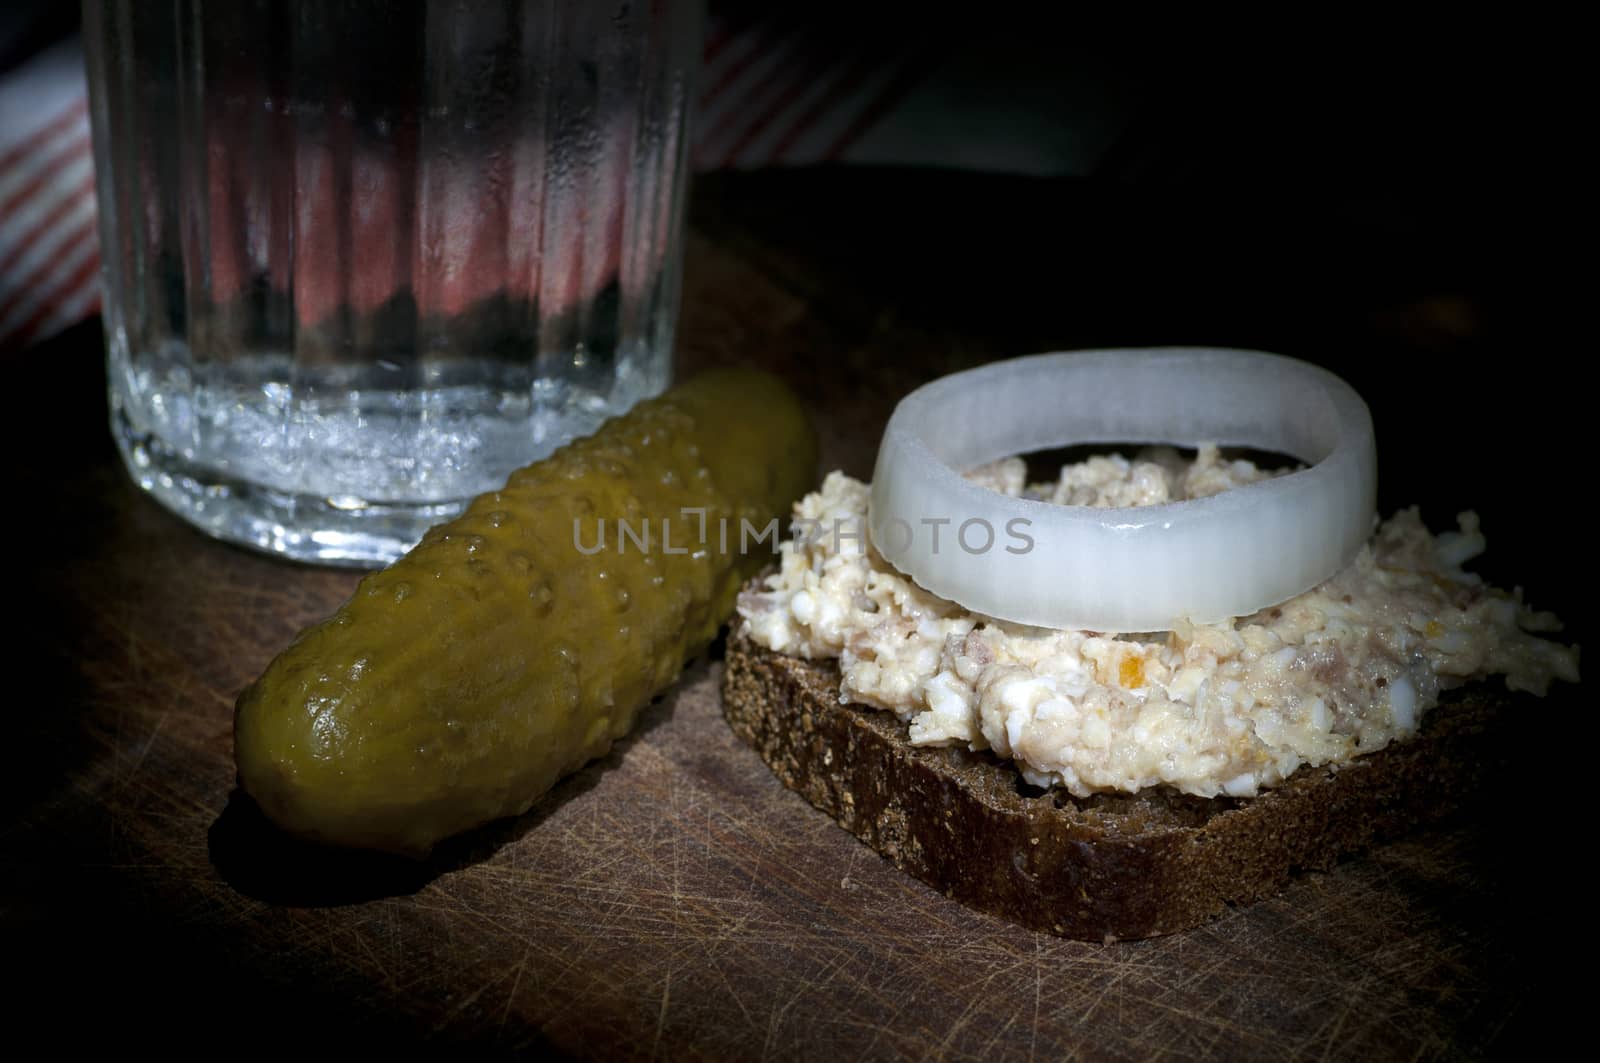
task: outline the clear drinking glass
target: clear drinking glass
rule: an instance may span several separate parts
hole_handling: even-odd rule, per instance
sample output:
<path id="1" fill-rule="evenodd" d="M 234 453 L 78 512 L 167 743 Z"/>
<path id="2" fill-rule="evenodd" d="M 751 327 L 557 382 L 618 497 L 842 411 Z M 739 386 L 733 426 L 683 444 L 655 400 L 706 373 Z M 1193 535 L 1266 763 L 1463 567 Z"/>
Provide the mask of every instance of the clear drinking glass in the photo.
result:
<path id="1" fill-rule="evenodd" d="M 556 0 L 86 0 L 84 7 L 105 288 L 104 308 L 113 430 L 132 476 L 165 505 L 215 536 L 302 559 L 355 564 L 386 563 L 505 475 L 667 386 L 678 294 L 687 112 L 699 38 L 699 3 Z"/>

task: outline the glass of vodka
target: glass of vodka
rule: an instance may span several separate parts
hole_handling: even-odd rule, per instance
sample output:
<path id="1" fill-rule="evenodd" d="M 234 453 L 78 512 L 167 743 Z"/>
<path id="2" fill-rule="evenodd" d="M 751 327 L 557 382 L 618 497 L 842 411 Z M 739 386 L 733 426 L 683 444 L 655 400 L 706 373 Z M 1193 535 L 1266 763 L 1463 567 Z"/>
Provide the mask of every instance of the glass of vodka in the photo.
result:
<path id="1" fill-rule="evenodd" d="M 554 0 L 84 0 L 105 299 L 112 429 L 133 479 L 170 509 L 216 537 L 303 560 L 361 566 L 388 562 L 509 473 L 667 386 L 679 289 L 687 116 L 699 41 L 698 2 Z"/>

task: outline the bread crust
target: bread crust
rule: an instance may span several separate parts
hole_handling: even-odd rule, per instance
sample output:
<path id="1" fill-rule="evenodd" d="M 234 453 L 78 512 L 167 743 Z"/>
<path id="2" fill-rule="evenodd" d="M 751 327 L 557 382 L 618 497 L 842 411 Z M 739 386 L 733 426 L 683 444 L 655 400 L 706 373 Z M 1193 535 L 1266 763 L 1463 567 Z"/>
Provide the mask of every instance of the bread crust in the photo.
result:
<path id="1" fill-rule="evenodd" d="M 1189 929 L 1233 906 L 1278 892 L 1298 869 L 1327 869 L 1345 854 L 1453 815 L 1472 801 L 1502 760 L 1494 734 L 1504 696 L 1481 684 L 1452 692 L 1428 715 L 1418 736 L 1336 767 L 1302 768 L 1283 784 L 1253 799 L 1206 799 L 1156 791 L 1078 799 L 1060 790 L 1041 793 L 1024 786 L 1013 766 L 988 753 L 911 746 L 904 725 L 890 712 L 840 701 L 837 663 L 774 654 L 735 632 L 728 641 L 723 679 L 723 711 L 734 731 L 752 745 L 781 781 L 900 868 L 959 901 L 1038 930 L 1089 941 L 1146 938 Z"/>

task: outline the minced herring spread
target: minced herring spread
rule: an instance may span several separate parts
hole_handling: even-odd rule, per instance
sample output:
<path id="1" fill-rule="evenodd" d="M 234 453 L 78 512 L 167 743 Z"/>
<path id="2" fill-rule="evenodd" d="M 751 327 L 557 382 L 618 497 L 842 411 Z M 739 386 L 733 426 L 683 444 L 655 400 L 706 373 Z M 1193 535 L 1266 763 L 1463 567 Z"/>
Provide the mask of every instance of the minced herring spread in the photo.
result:
<path id="1" fill-rule="evenodd" d="M 1249 616 L 1209 625 L 1179 623 L 1171 632 L 1124 635 L 1031 627 L 973 614 L 918 587 L 879 556 L 864 534 L 868 486 L 836 471 L 796 506 L 796 520 L 813 529 L 856 528 L 859 534 L 803 534 L 781 544 L 781 570 L 738 600 L 744 632 L 772 651 L 808 658 L 838 658 L 842 700 L 890 709 L 906 722 L 913 745 L 960 744 L 1013 759 L 1029 784 L 1063 787 L 1077 796 L 1165 785 L 1196 796 L 1252 796 L 1303 766 L 1342 762 L 1414 733 L 1442 688 L 1499 674 L 1509 688 L 1543 695 L 1552 679 L 1577 682 L 1579 650 L 1538 636 L 1560 628 L 1555 616 L 1526 609 L 1519 594 L 1495 589 L 1461 567 L 1486 546 L 1474 513 L 1458 516 L 1459 530 L 1434 536 L 1411 508 L 1381 523 L 1373 539 L 1342 572 L 1296 598 Z M 1189 462 L 1167 449 L 1130 460 L 1112 454 L 1065 466 L 1056 484 L 1026 485 L 1024 461 L 1012 457 L 971 471 L 968 478 L 997 491 L 1075 505 L 1124 507 L 1198 498 L 1276 474 L 1246 461 L 1223 461 L 1216 447 L 1203 445 Z"/>

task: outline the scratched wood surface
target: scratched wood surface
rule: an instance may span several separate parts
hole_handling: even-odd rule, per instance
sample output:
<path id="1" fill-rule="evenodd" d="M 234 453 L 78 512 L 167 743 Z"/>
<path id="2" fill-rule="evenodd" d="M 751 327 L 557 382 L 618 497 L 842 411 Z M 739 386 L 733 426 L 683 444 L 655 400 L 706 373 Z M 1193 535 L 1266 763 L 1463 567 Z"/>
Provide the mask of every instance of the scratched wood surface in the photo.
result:
<path id="1" fill-rule="evenodd" d="M 37 1022 L 75 1044 L 113 1038 L 208 1047 L 409 1049 L 421 1042 L 475 1049 L 690 1058 L 1092 1058 L 1478 1055 L 1514 1039 L 1544 971 L 1523 934 L 1529 848 L 1492 821 L 1463 823 L 1391 844 L 1183 936 L 1105 947 L 1039 936 L 959 906 L 901 875 L 780 786 L 720 721 L 717 653 L 697 662 L 611 755 L 568 779 L 523 817 L 459 840 L 424 866 L 307 852 L 276 837 L 232 791 L 232 699 L 300 627 L 329 613 L 354 586 L 354 574 L 289 565 L 208 541 L 141 496 L 122 473 L 105 430 L 98 328 L 83 328 L 17 366 L 18 393 L 59 396 L 10 425 L 21 495 L 11 521 L 31 545 L 12 640 L 14 738 L 4 775 L 0 896 L 9 968 L 25 975 L 7 1000 L 11 1022 Z M 1512 492 L 1458 467 L 1420 473 L 1414 460 L 1443 438 L 1492 463 L 1495 445 L 1461 420 L 1482 405 L 1482 385 L 1450 381 L 1423 407 L 1381 374 L 1493 353 L 1502 336 L 1483 320 L 1495 281 L 1427 216 L 1302 213 L 1287 233 L 1283 203 L 1144 200 L 1098 188 L 972 177 L 820 173 L 708 180 L 697 189 L 680 345 L 682 367 L 751 360 L 784 372 L 814 406 L 829 465 L 868 474 L 878 431 L 896 396 L 925 378 L 995 355 L 1097 343 L 1218 342 L 1280 349 L 1334 363 L 1372 398 L 1385 453 L 1385 509 L 1416 498 L 1478 508 L 1538 602 L 1560 608 L 1574 594 L 1517 523 Z"/>

